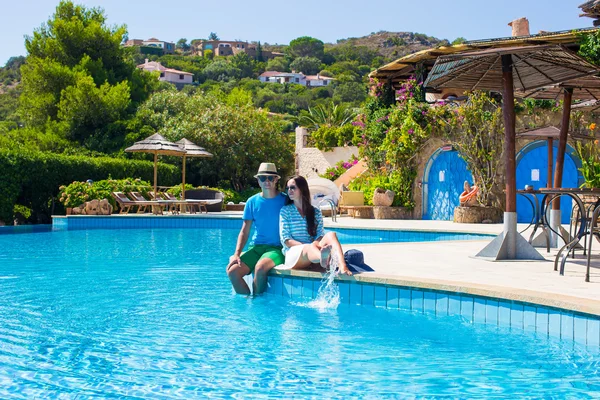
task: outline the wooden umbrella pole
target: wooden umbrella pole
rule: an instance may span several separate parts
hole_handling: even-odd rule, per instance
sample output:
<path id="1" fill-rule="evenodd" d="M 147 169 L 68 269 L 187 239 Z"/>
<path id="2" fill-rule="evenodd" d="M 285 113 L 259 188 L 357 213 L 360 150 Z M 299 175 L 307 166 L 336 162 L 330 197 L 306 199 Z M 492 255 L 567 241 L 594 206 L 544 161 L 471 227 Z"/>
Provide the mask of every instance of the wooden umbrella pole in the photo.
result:
<path id="1" fill-rule="evenodd" d="M 553 182 L 552 176 L 553 176 L 552 172 L 553 168 L 553 138 L 548 136 L 547 141 L 547 147 L 548 145 L 547 154 L 547 159 L 548 157 L 547 166 L 547 188 L 552 188 Z"/>
<path id="2" fill-rule="evenodd" d="M 157 194 L 157 162 L 158 152 L 155 152 L 154 155 L 154 191 L 155 197 Z"/>
<path id="3" fill-rule="evenodd" d="M 558 188 L 562 187 L 562 183 L 564 163 L 568 134 L 573 90 L 572 88 L 564 89 L 563 106 L 563 111 L 561 123 L 558 148 L 554 174 L 554 188 Z M 558 198 L 553 201 L 552 208 L 554 210 L 560 210 L 560 199 Z"/>
<path id="4" fill-rule="evenodd" d="M 505 212 L 516 212 L 516 166 L 515 153 L 516 149 L 515 136 L 515 123 L 513 73 L 512 68 L 512 55 L 501 55 L 502 66 L 503 104 L 503 116 L 505 128 L 505 158 L 506 200 Z"/>
<path id="5" fill-rule="evenodd" d="M 183 161 L 182 172 L 183 170 L 182 177 L 182 194 L 181 196 L 182 200 L 185 200 L 185 191 L 186 173 L 186 156 L 184 153 L 183 157 Z"/>

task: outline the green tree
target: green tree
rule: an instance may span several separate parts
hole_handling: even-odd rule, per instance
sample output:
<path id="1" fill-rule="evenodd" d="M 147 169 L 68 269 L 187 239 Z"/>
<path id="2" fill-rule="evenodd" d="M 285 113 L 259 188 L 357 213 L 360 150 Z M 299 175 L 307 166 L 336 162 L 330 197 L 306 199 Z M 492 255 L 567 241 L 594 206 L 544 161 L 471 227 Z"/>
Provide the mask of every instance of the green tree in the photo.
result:
<path id="1" fill-rule="evenodd" d="M 461 44 L 467 41 L 464 37 L 459 37 L 457 38 L 451 42 L 451 45 L 456 45 Z"/>
<path id="2" fill-rule="evenodd" d="M 266 111 L 258 110 L 247 102 L 248 96 L 239 90 L 229 96 L 215 93 L 196 93 L 192 97 L 179 92 L 158 92 L 143 106 L 138 111 L 139 127 L 147 126 L 146 130 L 158 131 L 170 140 L 175 141 L 185 137 L 210 151 L 215 156 L 210 159 L 192 159 L 188 160 L 189 182 L 195 185 L 201 184 L 214 185 L 224 179 L 230 180 L 234 189 L 239 191 L 255 183 L 254 172 L 260 163 L 269 160 L 275 163 L 281 169 L 280 174 L 284 176 L 293 170 L 293 148 L 290 137 L 282 132 L 283 123 L 280 119 L 269 116 Z"/>
<path id="3" fill-rule="evenodd" d="M 296 39 L 292 40 L 288 46 L 285 51 L 288 56 L 293 59 L 300 57 L 314 57 L 320 60 L 324 57 L 324 43 L 320 40 L 308 36 L 304 36 Z"/>
<path id="4" fill-rule="evenodd" d="M 191 46 L 187 43 L 187 39 L 186 38 L 182 38 L 178 40 L 176 44 L 176 48 L 181 50 L 185 52 L 190 50 Z"/>
<path id="5" fill-rule="evenodd" d="M 57 7 L 54 15 L 31 35 L 26 38 L 25 44 L 28 52 L 26 63 L 21 67 L 23 94 L 20 99 L 20 113 L 30 126 L 42 129 L 48 128 L 72 138 L 76 138 L 82 143 L 89 137 L 98 134 L 94 129 L 104 129 L 127 111 L 131 112 L 138 104 L 148 98 L 149 94 L 159 86 L 156 76 L 143 72 L 126 60 L 128 54 L 120 45 L 127 29 L 123 26 L 107 27 L 103 9 L 78 6 L 69 1 L 61 1 Z M 94 84 L 97 91 L 93 91 L 89 84 Z M 126 102 L 121 97 L 128 97 Z"/>
<path id="6" fill-rule="evenodd" d="M 260 40 L 257 44 L 256 51 L 256 61 L 260 62 L 264 62 L 263 53 L 262 48 Z"/>
<path id="7" fill-rule="evenodd" d="M 209 37 L 208 35 L 208 40 L 211 41 L 216 41 L 220 40 L 218 36 L 215 32 L 210 32 Z"/>
<path id="8" fill-rule="evenodd" d="M 228 81 L 232 79 L 237 79 L 241 77 L 242 71 L 238 68 L 237 68 L 232 64 L 222 59 L 218 59 L 220 60 L 216 60 L 207 66 L 203 71 L 203 75 L 205 79 L 220 81 Z"/>
<path id="9" fill-rule="evenodd" d="M 318 58 L 312 57 L 298 57 L 290 64 L 290 68 L 298 72 L 301 72 L 308 75 L 312 75 L 317 73 L 321 68 L 321 62 Z"/>
<path id="10" fill-rule="evenodd" d="M 351 102 L 358 103 L 364 101 L 367 95 L 367 89 L 365 85 L 361 83 L 355 82 L 349 82 L 343 83 L 335 87 L 334 94 L 334 101 L 339 102 Z"/>
<path id="11" fill-rule="evenodd" d="M 209 49 L 206 50 L 205 49 L 203 53 L 205 58 L 209 60 L 213 60 L 214 58 L 214 54 L 213 50 Z"/>
<path id="12" fill-rule="evenodd" d="M 322 127 L 341 127 L 351 122 L 355 116 L 355 113 L 344 105 L 337 105 L 331 102 L 327 104 L 309 108 L 308 111 L 302 111 L 299 116 L 295 120 L 297 123 L 310 129 L 316 130 Z"/>
<path id="13" fill-rule="evenodd" d="M 269 71 L 275 71 L 284 72 L 289 71 L 289 61 L 288 61 L 283 57 L 277 57 L 268 61 L 266 66 L 266 70 Z"/>
<path id="14" fill-rule="evenodd" d="M 254 62 L 246 52 L 240 52 L 229 58 L 229 60 L 232 66 L 240 70 L 240 77 L 252 77 L 254 74 Z"/>

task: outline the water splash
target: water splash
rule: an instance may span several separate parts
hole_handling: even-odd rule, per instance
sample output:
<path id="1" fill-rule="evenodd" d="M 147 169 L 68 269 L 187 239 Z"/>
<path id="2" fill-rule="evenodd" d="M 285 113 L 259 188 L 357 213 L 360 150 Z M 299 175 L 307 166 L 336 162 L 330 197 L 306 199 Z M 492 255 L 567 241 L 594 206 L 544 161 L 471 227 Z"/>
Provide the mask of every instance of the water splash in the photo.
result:
<path id="1" fill-rule="evenodd" d="M 321 282 L 316 298 L 308 303 L 309 308 L 314 308 L 320 311 L 331 310 L 336 310 L 340 302 L 340 296 L 339 289 L 335 281 L 335 279 L 338 274 L 338 256 L 336 252 L 332 252 L 329 267 Z"/>

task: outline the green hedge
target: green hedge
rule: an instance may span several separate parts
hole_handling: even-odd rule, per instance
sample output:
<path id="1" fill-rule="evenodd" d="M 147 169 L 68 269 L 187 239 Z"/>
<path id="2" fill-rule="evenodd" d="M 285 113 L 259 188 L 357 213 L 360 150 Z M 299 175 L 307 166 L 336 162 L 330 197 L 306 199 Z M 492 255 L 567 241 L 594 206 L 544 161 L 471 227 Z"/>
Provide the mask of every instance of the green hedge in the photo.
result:
<path id="1" fill-rule="evenodd" d="M 56 199 L 61 185 L 68 185 L 74 181 L 101 180 L 111 177 L 117 179 L 133 177 L 153 182 L 153 163 L 148 161 L 118 159 L 106 157 L 94 158 L 82 156 L 68 156 L 56 154 L 26 151 L 18 151 L 0 150 L 0 220 L 8 224 L 12 224 L 15 204 L 18 204 L 32 209 L 31 221 L 35 223 L 49 223 L 53 206 L 57 207 L 54 212 L 62 212 L 62 206 Z M 160 185 L 171 186 L 180 182 L 181 172 L 176 166 L 158 163 L 158 181 Z"/>

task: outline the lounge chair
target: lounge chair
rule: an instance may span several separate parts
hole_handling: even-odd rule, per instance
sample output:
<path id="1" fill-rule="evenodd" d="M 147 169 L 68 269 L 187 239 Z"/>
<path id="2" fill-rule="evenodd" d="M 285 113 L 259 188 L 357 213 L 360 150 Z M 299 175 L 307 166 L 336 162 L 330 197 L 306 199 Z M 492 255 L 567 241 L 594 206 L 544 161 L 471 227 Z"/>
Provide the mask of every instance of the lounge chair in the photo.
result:
<path id="1" fill-rule="evenodd" d="M 148 203 L 147 201 L 143 202 L 136 201 L 132 200 L 128 197 L 122 192 L 112 192 L 111 194 L 118 204 L 120 209 L 120 214 L 125 214 L 129 212 L 132 207 L 138 207 L 138 213 L 145 211 L 145 210 L 149 204 L 143 204 Z"/>
<path id="2" fill-rule="evenodd" d="M 166 203 L 162 201 L 152 200 L 147 200 L 141 193 L 137 192 L 129 192 L 129 196 L 131 196 L 138 207 L 138 213 L 142 212 L 142 213 L 146 211 L 148 207 L 151 207 L 152 212 L 155 214 L 163 214 L 163 210 L 167 207 Z"/>

